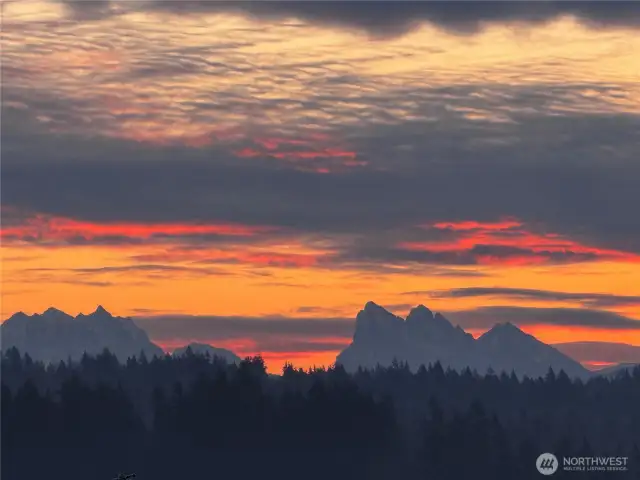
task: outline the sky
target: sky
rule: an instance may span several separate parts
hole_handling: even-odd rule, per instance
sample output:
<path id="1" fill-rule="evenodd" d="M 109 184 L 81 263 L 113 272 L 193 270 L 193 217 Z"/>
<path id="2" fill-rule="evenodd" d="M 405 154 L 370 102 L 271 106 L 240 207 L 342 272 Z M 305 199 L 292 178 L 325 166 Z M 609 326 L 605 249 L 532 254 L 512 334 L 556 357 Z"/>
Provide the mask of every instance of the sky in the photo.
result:
<path id="1" fill-rule="evenodd" d="M 194 340 L 232 349 L 240 354 L 262 354 L 273 371 L 288 360 L 299 366 L 328 365 L 350 340 L 356 314 L 369 299 L 402 316 L 421 302 L 478 336 L 497 322 L 511 321 L 546 343 L 583 342 L 579 360 L 588 365 L 605 365 L 629 358 L 614 342 L 640 346 L 640 4 L 633 2 L 389 2 L 37 1 L 2 2 L 2 129 L 1 148 L 2 320 L 18 310 L 33 314 L 54 306 L 71 314 L 93 311 L 99 303 L 116 315 L 133 316 L 156 343 L 168 349 Z"/>

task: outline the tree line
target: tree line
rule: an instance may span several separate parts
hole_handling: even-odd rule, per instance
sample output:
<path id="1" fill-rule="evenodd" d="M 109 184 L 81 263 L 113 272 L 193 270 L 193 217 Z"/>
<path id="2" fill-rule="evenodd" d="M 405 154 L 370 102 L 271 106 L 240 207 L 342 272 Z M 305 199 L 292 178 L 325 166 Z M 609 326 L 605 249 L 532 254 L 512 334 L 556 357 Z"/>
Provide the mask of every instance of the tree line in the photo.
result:
<path id="1" fill-rule="evenodd" d="M 279 376 L 267 374 L 262 357 L 250 357 L 235 365 L 189 351 L 182 357 L 131 358 L 122 364 L 108 350 L 94 357 L 86 355 L 80 360 L 45 365 L 11 348 L 2 355 L 2 478 L 24 480 L 45 478 L 110 479 L 119 471 L 135 472 L 140 479 L 207 478 L 246 478 L 262 475 L 277 475 L 281 479 L 375 479 L 490 480 L 540 479 L 534 463 L 540 453 L 551 452 L 559 457 L 573 455 L 628 456 L 629 472 L 616 472 L 617 478 L 640 478 L 640 367 L 613 378 L 596 377 L 584 382 L 550 370 L 544 378 L 523 378 L 504 373 L 445 370 L 438 362 L 413 372 L 404 364 L 396 361 L 392 366 L 348 374 L 341 366 L 303 370 L 287 363 Z M 553 477 L 584 478 L 575 472 L 557 472 Z M 588 473 L 588 479 L 609 478 L 613 473 Z"/>

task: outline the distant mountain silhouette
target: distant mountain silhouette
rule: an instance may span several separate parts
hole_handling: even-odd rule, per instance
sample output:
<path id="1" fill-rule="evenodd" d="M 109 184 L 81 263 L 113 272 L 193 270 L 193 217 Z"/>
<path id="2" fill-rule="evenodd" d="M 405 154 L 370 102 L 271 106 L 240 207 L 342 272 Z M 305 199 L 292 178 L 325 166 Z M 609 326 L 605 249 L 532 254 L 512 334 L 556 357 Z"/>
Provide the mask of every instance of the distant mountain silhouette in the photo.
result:
<path id="1" fill-rule="evenodd" d="M 552 346 L 563 353 L 578 361 L 585 362 L 598 362 L 614 364 L 636 364 L 640 363 L 640 346 L 617 342 L 581 341 L 576 342 L 570 342 L 553 344 Z"/>
<path id="2" fill-rule="evenodd" d="M 359 367 L 372 368 L 377 365 L 388 366 L 395 360 L 407 362 L 412 369 L 438 361 L 446 368 L 461 369 L 469 367 L 484 375 L 490 368 L 499 373 L 504 371 L 532 377 L 544 376 L 550 367 L 556 372 L 563 370 L 568 376 L 585 378 L 590 374 L 581 364 L 509 323 L 498 324 L 476 340 L 459 326 L 455 327 L 440 313 L 434 314 L 423 305 L 413 308 L 405 321 L 372 302 L 368 302 L 356 317 L 356 325 L 352 343 L 337 356 L 336 363 L 343 365 L 347 371 L 355 371 Z"/>
<path id="3" fill-rule="evenodd" d="M 599 376 L 603 376 L 611 378 L 619 375 L 626 371 L 631 374 L 636 367 L 640 366 L 640 363 L 622 363 L 617 365 L 616 365 L 597 370 L 592 374 Z"/>
<path id="4" fill-rule="evenodd" d="M 197 343 L 191 343 L 176 349 L 172 352 L 172 356 L 179 356 L 187 354 L 188 350 L 197 355 L 204 355 L 209 354 L 212 358 L 216 357 L 225 361 L 230 364 L 231 363 L 240 364 L 241 358 L 231 351 L 223 348 L 218 348 L 207 344 Z"/>
<path id="5" fill-rule="evenodd" d="M 148 357 L 164 355 L 162 349 L 150 341 L 145 331 L 138 327 L 130 318 L 114 317 L 100 305 L 94 312 L 88 315 L 80 314 L 75 318 L 55 308 L 50 308 L 41 314 L 27 315 L 22 312 L 18 312 L 5 321 L 0 328 L 3 351 L 15 346 L 19 351 L 28 353 L 33 359 L 48 362 L 55 362 L 80 359 L 84 353 L 95 355 L 107 348 L 121 361 L 133 356 L 138 356 L 143 352 Z"/>

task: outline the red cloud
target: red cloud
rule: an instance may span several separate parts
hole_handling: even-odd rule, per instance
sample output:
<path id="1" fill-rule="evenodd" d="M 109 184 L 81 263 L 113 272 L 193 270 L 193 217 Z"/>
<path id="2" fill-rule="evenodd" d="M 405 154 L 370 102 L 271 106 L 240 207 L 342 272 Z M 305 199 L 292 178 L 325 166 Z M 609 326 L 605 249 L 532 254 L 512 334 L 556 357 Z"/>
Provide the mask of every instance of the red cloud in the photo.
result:
<path id="1" fill-rule="evenodd" d="M 515 220 L 503 220 L 499 222 L 487 223 L 472 221 L 450 222 L 441 222 L 431 225 L 427 225 L 427 228 L 433 227 L 437 229 L 445 229 L 457 231 L 479 230 L 482 231 L 497 231 L 510 229 L 518 227 L 522 227 L 522 223 Z"/>
<path id="2" fill-rule="evenodd" d="M 404 242 L 397 244 L 398 248 L 411 251 L 450 254 L 454 256 L 465 257 L 472 256 L 476 264 L 527 265 L 536 265 L 574 261 L 605 260 L 633 262 L 640 262 L 640 256 L 625 252 L 588 246 L 554 233 L 536 233 L 529 231 L 520 221 L 508 219 L 492 223 L 485 223 L 473 221 L 449 222 L 441 222 L 423 227 L 439 230 L 447 230 L 456 232 L 458 238 L 449 242 Z"/>
<path id="3" fill-rule="evenodd" d="M 267 157 L 293 162 L 310 161 L 321 161 L 323 165 L 316 165 L 310 166 L 302 164 L 296 167 L 300 169 L 322 173 L 329 173 L 339 168 L 365 166 L 367 162 L 358 158 L 357 152 L 334 146 L 327 146 L 331 141 L 327 135 L 319 134 L 314 134 L 304 138 L 291 139 L 280 137 L 258 138 L 253 140 L 255 147 L 246 147 L 234 152 L 236 156 L 244 158 Z"/>
<path id="4" fill-rule="evenodd" d="M 97 223 L 78 221 L 66 218 L 37 214 L 22 220 L 19 224 L 0 228 L 0 237 L 4 239 L 51 241 L 67 240 L 80 237 L 87 240 L 108 237 L 126 237 L 132 239 L 148 239 L 154 236 L 180 236 L 210 234 L 226 236 L 251 236 L 276 230 L 276 227 L 264 226 L 252 226 L 233 224 L 150 223 L 146 224 L 136 223 Z"/>

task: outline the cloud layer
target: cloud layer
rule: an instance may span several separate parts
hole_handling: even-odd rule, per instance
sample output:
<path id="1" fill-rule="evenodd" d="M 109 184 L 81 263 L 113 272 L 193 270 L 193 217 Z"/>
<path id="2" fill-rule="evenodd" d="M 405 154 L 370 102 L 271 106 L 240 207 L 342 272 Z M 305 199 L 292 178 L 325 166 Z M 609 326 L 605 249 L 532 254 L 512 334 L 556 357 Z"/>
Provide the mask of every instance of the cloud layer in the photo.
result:
<path id="1" fill-rule="evenodd" d="M 602 308 L 628 306 L 636 306 L 640 304 L 640 296 L 634 295 L 620 295 L 596 293 L 562 292 L 543 290 L 516 288 L 500 287 L 468 287 L 436 292 L 429 292 L 432 298 L 453 298 L 476 297 L 493 297 L 511 299 L 536 300 L 559 302 L 573 302 L 580 303 L 587 307 Z"/>
<path id="2" fill-rule="evenodd" d="M 271 337 L 283 339 L 284 337 L 303 338 L 319 341 L 326 338 L 340 339 L 344 344 L 351 338 L 355 324 L 354 320 L 342 318 L 314 318 L 273 316 L 251 317 L 195 316 L 183 315 L 156 315 L 135 317 L 136 323 L 148 332 L 151 337 L 160 342 L 176 339 L 205 339 L 215 341 L 243 338 L 252 338 L 266 350 Z M 585 309 L 509 307 L 485 307 L 466 311 L 453 311 L 446 313 L 447 318 L 464 328 L 486 330 L 498 323 L 511 322 L 524 327 L 532 325 L 570 326 L 593 328 L 632 330 L 640 329 L 640 321 L 610 312 Z M 406 310 L 409 304 L 396 306 Z M 262 339 L 268 342 L 261 344 Z"/>
<path id="3" fill-rule="evenodd" d="M 539 325 L 577 327 L 581 327 L 606 330 L 640 330 L 640 321 L 612 312 L 601 310 L 570 308 L 547 308 L 500 306 L 490 306 L 464 311 L 448 312 L 448 319 L 464 328 L 475 329 L 486 329 L 498 323 L 509 322 L 522 326 Z"/>
<path id="4" fill-rule="evenodd" d="M 408 292 L 425 291 L 436 307 L 462 309 L 460 321 L 481 328 L 501 318 L 550 327 L 596 325 L 600 332 L 635 328 L 640 260 L 640 223 L 636 212 L 640 187 L 640 84 L 637 80 L 638 7 L 632 2 L 46 2 L 12 2 L 3 9 L 2 243 L 12 261 L 3 262 L 3 276 L 12 280 L 2 301 L 7 309 L 45 308 L 59 298 L 70 311 L 107 300 L 125 315 L 145 305 L 158 310 L 239 316 L 222 325 L 278 314 L 343 317 L 361 302 L 373 297 L 402 309 Z M 331 338 L 300 330 L 290 341 L 328 345 L 345 333 L 336 330 Z M 516 310 L 476 308 L 502 300 Z M 183 320 L 184 332 L 210 324 Z M 567 304 L 586 310 L 558 310 Z M 533 304 L 550 310 L 529 310 Z"/>
<path id="5" fill-rule="evenodd" d="M 596 27 L 638 27 L 640 23 L 640 9 L 635 2 L 587 1 L 564 2 L 560 1 L 521 3 L 494 1 L 416 2 L 392 1 L 273 1 L 269 0 L 221 2 L 202 0 L 153 0 L 142 4 L 143 8 L 186 15 L 210 12 L 240 13 L 267 21 L 297 19 L 313 23 L 362 30 L 376 37 L 386 37 L 402 34 L 426 22 L 457 33 L 467 34 L 478 31 L 483 25 L 495 23 L 507 23 L 538 24 L 550 21 L 558 17 L 570 15 Z M 80 2 L 63 0 L 72 10 L 78 19 L 95 18 L 114 14 L 112 6 L 119 2 Z"/>

